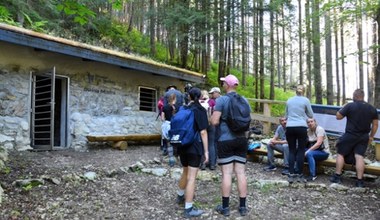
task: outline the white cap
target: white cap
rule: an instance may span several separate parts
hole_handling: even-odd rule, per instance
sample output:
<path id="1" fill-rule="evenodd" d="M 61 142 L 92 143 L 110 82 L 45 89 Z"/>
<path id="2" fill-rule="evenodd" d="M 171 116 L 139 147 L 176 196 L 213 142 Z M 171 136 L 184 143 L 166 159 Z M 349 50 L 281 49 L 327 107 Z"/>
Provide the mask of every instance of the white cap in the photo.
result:
<path id="1" fill-rule="evenodd" d="M 212 90 L 209 91 L 209 94 L 211 94 L 215 92 L 221 93 L 221 91 L 218 87 L 214 87 L 210 89 Z"/>

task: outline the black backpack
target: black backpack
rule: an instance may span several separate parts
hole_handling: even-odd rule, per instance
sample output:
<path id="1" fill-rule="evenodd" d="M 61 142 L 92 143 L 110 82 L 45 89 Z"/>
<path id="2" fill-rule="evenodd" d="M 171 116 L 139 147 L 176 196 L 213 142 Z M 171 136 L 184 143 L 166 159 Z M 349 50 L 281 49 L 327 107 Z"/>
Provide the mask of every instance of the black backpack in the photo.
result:
<path id="1" fill-rule="evenodd" d="M 244 132 L 249 130 L 251 120 L 250 113 L 250 107 L 247 101 L 241 96 L 236 93 L 227 93 L 227 97 L 228 96 L 230 101 L 228 106 L 226 122 L 229 128 L 232 132 L 239 133 Z"/>

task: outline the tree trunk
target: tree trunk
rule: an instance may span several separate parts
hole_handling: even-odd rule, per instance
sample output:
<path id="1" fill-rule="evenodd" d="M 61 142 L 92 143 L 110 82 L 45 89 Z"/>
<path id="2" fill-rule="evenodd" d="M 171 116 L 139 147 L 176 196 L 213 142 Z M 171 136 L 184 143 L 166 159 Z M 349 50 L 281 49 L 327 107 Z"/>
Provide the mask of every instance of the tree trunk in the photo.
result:
<path id="1" fill-rule="evenodd" d="M 376 55 L 378 52 L 378 48 L 376 47 L 371 47 L 373 48 L 369 51 L 370 53 L 369 55 L 371 68 L 370 71 L 368 78 L 368 103 L 372 104 L 373 106 L 375 103 L 375 98 L 374 100 L 375 94 L 375 90 L 376 84 L 375 86 L 376 74 L 376 66 L 378 65 L 378 61 Z M 373 23 L 372 24 L 372 45 L 376 45 L 377 41 L 377 27 L 375 22 Z"/>
<path id="2" fill-rule="evenodd" d="M 241 3 L 241 25 L 242 31 L 241 29 L 242 44 L 241 46 L 242 50 L 241 54 L 242 58 L 242 85 L 245 89 L 246 83 L 246 76 L 248 72 L 247 63 L 247 51 L 246 53 L 247 45 L 247 36 L 245 26 L 246 28 L 246 20 L 245 22 L 246 14 L 247 0 L 242 0 Z"/>
<path id="3" fill-rule="evenodd" d="M 346 85 L 345 68 L 345 58 L 344 47 L 344 24 L 343 19 L 341 19 L 340 24 L 340 32 L 341 42 L 340 40 L 341 46 L 341 57 L 342 75 L 342 104 L 345 104 L 346 102 Z M 340 8 L 340 13 L 344 12 L 343 11 L 343 8 Z"/>
<path id="4" fill-rule="evenodd" d="M 259 36 L 260 46 L 259 44 L 260 50 L 260 57 L 259 55 L 260 63 L 259 73 L 260 77 L 260 86 L 259 84 L 260 90 L 260 99 L 265 99 L 265 92 L 264 88 L 265 86 L 264 82 L 265 77 L 264 68 L 264 16 L 263 1 L 259 1 Z M 262 109 L 262 104 L 260 104 L 260 109 Z"/>
<path id="5" fill-rule="evenodd" d="M 375 101 L 374 106 L 378 109 L 380 109 L 380 50 L 377 50 L 377 65 L 375 79 Z M 377 45 L 380 45 L 380 8 L 378 8 L 377 13 L 376 19 L 377 25 Z"/>
<path id="6" fill-rule="evenodd" d="M 274 61 L 274 13 L 272 8 L 270 11 L 270 63 L 269 67 L 270 75 L 270 91 L 269 98 L 270 100 L 274 100 L 274 80 L 275 76 Z M 272 0 L 270 2 L 271 5 L 273 3 Z"/>
<path id="7" fill-rule="evenodd" d="M 336 84 L 337 88 L 336 89 L 337 93 L 336 98 L 337 103 L 336 101 L 337 106 L 340 106 L 341 100 L 341 89 L 340 84 L 339 65 L 339 42 L 338 27 L 338 23 L 336 22 L 334 22 L 334 26 L 335 44 L 335 58 L 336 76 Z M 337 12 L 335 8 L 334 11 L 334 17 L 337 18 Z M 336 21 L 337 21 L 337 19 L 333 19 Z"/>
<path id="8" fill-rule="evenodd" d="M 303 76 L 303 54 L 302 37 L 302 7 L 301 0 L 298 0 L 298 6 L 299 6 L 298 10 L 299 14 L 298 13 L 299 25 L 298 29 L 299 45 L 299 84 L 303 84 L 304 83 Z"/>
<path id="9" fill-rule="evenodd" d="M 332 46 L 331 27 L 331 23 L 329 11 L 327 11 L 325 15 L 325 44 L 326 64 L 326 82 L 327 100 L 327 104 L 329 105 L 333 105 L 334 103 L 333 81 L 332 66 Z"/>
<path id="10" fill-rule="evenodd" d="M 314 59 L 313 66 L 313 70 L 315 82 L 315 89 L 316 103 L 319 104 L 323 104 L 322 99 L 322 86 L 321 73 L 320 66 L 321 68 L 320 53 L 320 31 L 319 10 L 319 0 L 313 0 L 312 24 L 312 28 L 313 50 Z"/>
<path id="11" fill-rule="evenodd" d="M 259 15 L 257 10 L 254 10 L 254 13 L 252 17 L 253 19 L 252 23 L 253 25 L 253 69 L 255 78 L 254 81 L 254 85 L 253 83 L 255 93 L 254 96 L 257 100 L 259 97 L 259 45 L 258 41 L 259 27 Z M 256 113 L 259 109 L 259 106 L 257 102 L 255 104 L 255 109 Z M 255 0 L 254 1 L 253 5 L 255 6 L 259 3 Z M 253 7 L 256 8 L 258 7 Z"/>
<path id="12" fill-rule="evenodd" d="M 225 76 L 225 68 L 226 64 L 225 59 L 225 44 L 224 46 L 225 38 L 225 31 L 224 26 L 225 22 L 224 15 L 224 1 L 222 0 L 218 3 L 220 3 L 219 8 L 220 6 L 219 16 L 218 21 L 219 19 L 219 44 L 218 49 L 219 53 L 218 60 L 218 81 L 221 77 Z"/>
<path id="13" fill-rule="evenodd" d="M 360 13 L 361 14 L 357 14 L 356 20 L 357 36 L 358 57 L 359 76 L 359 88 L 364 89 L 364 81 L 363 62 L 363 50 L 362 23 L 362 14 Z M 361 1 L 359 1 L 359 6 L 361 12 L 362 10 Z"/>
<path id="14" fill-rule="evenodd" d="M 286 70 L 286 49 L 287 43 L 285 35 L 286 29 L 284 24 L 282 27 L 282 71 L 283 89 L 285 93 L 287 89 L 287 85 L 286 81 L 287 79 Z M 285 19 L 284 12 L 284 7 L 282 7 L 282 17 L 283 21 Z"/>
<path id="15" fill-rule="evenodd" d="M 185 23 L 181 23 L 180 26 L 180 64 L 181 68 L 187 68 L 188 55 L 189 47 L 188 49 L 189 43 L 189 24 Z M 183 6 L 185 10 L 189 10 L 189 0 L 182 0 Z"/>
<path id="16" fill-rule="evenodd" d="M 305 13 L 306 39 L 307 47 L 306 62 L 308 85 L 306 93 L 307 97 L 311 100 L 312 94 L 312 88 L 313 83 L 312 78 L 312 45 L 311 28 L 310 5 L 309 1 L 306 1 L 305 8 Z"/>
<path id="17" fill-rule="evenodd" d="M 154 10 L 155 10 L 155 0 L 150 0 L 149 4 L 150 14 L 149 12 L 150 18 L 150 50 L 150 54 L 153 58 L 156 54 L 156 50 L 155 37 L 155 19 L 156 14 Z"/>

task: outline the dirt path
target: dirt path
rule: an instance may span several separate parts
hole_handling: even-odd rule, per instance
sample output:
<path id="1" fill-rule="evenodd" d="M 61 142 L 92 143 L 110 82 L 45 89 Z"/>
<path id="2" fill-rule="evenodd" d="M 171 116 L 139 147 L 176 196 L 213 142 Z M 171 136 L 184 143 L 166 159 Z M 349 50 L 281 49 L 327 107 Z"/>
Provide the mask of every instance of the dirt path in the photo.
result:
<path id="1" fill-rule="evenodd" d="M 148 161 L 156 157 L 163 160 L 158 147 L 146 146 L 133 146 L 124 151 L 109 149 L 93 149 L 88 152 L 60 151 L 48 152 L 14 152 L 10 154 L 8 164 L 10 174 L 0 173 L 0 181 L 4 189 L 4 195 L 3 202 L 0 206 L 0 213 L 1 219 L 182 219 L 183 208 L 175 203 L 177 181 L 168 175 L 163 177 L 151 175 L 141 172 L 134 172 L 128 171 L 128 167 L 140 160 Z M 248 162 L 247 169 L 249 187 L 248 206 L 250 211 L 248 216 L 241 218 L 237 211 L 238 200 L 235 184 L 231 202 L 231 219 L 380 219 L 380 179 L 366 179 L 367 188 L 363 189 L 353 188 L 354 180 L 345 175 L 342 190 L 331 186 L 328 180 L 331 170 L 327 170 L 325 175 L 319 175 L 315 183 L 287 185 L 283 185 L 286 179 L 281 173 L 281 168 L 269 173 L 263 171 L 264 164 Z M 220 170 L 214 171 L 202 171 L 202 176 L 212 176 L 211 180 L 204 179 L 198 180 L 197 185 L 195 204 L 207 212 L 199 219 L 224 219 L 212 209 L 221 201 L 220 192 Z M 12 183 L 17 180 L 30 178 L 43 179 L 43 184 L 35 187 L 19 187 Z M 152 168 L 165 168 L 171 171 L 181 168 L 178 164 L 171 170 L 165 162 L 161 164 L 149 163 L 145 166 Z M 84 179 L 83 174 L 89 171 L 95 172 L 97 176 L 94 181 Z"/>

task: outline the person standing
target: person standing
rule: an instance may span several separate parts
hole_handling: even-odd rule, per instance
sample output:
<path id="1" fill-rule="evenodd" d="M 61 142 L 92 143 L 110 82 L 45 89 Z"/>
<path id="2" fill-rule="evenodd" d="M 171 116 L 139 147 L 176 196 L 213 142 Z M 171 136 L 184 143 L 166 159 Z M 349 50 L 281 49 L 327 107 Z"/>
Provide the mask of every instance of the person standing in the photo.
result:
<path id="1" fill-rule="evenodd" d="M 310 174 L 308 178 L 306 179 L 309 181 L 313 181 L 317 178 L 316 171 L 316 161 L 322 161 L 327 159 L 329 155 L 329 144 L 325 129 L 318 125 L 314 117 L 309 119 L 307 119 L 308 130 L 307 131 L 308 137 L 307 148 L 306 146 L 305 156 L 307 160 L 309 168 L 309 172 Z"/>
<path id="2" fill-rule="evenodd" d="M 207 131 L 208 133 L 209 154 L 209 168 L 210 170 L 214 170 L 216 169 L 217 159 L 217 144 L 216 137 L 218 137 L 217 129 L 214 125 L 210 123 L 210 124 Z M 208 92 L 210 96 L 211 96 L 208 103 L 209 103 L 210 108 L 211 112 L 211 116 L 213 114 L 216 103 L 216 99 L 220 97 L 221 93 L 220 88 L 216 87 L 214 87 Z"/>
<path id="3" fill-rule="evenodd" d="M 304 93 L 305 89 L 303 85 L 298 85 L 296 89 L 296 95 L 288 99 L 286 105 L 286 116 L 287 120 L 286 131 L 286 137 L 289 147 L 289 169 L 288 182 L 292 183 L 296 180 L 299 182 L 305 182 L 303 174 L 303 169 L 305 149 L 307 140 L 307 125 L 306 120 L 313 117 L 313 113 L 310 102 L 308 98 L 304 97 Z M 294 166 L 296 162 L 297 169 L 296 171 Z"/>
<path id="4" fill-rule="evenodd" d="M 378 129 L 378 114 L 376 108 L 364 101 L 364 91 L 361 89 L 356 89 L 353 94 L 353 102 L 344 105 L 336 114 L 336 119 L 340 120 L 346 117 L 347 119 L 345 132 L 339 139 L 336 145 L 337 150 L 336 167 L 335 174 L 330 179 L 331 182 L 336 183 L 341 183 L 341 176 L 345 161 L 345 157 L 352 153 L 354 153 L 356 172 L 357 176 L 356 187 L 364 187 L 363 176 L 365 167 L 364 160 L 364 156 L 368 145 L 371 144 Z"/>
<path id="5" fill-rule="evenodd" d="M 179 188 L 177 195 L 177 203 L 180 204 L 185 202 L 185 206 L 184 217 L 187 218 L 196 217 L 202 215 L 204 211 L 196 209 L 193 205 L 193 200 L 195 188 L 195 183 L 197 174 L 202 161 L 202 156 L 204 156 L 205 163 L 207 163 L 209 159 L 208 145 L 207 136 L 207 130 L 208 122 L 206 110 L 202 106 L 199 101 L 201 94 L 201 89 L 194 87 L 188 91 L 190 100 L 188 106 L 194 113 L 194 128 L 197 133 L 196 139 L 192 145 L 187 147 L 178 147 L 178 153 L 180 157 L 180 161 L 183 167 L 182 174 L 178 184 Z"/>
<path id="6" fill-rule="evenodd" d="M 289 164 L 288 160 L 289 156 L 289 147 L 287 142 L 285 132 L 286 134 L 286 126 L 287 122 L 285 117 L 281 117 L 279 120 L 280 124 L 277 128 L 275 132 L 274 136 L 270 141 L 267 147 L 268 166 L 263 169 L 266 171 L 273 171 L 277 169 L 274 162 L 274 150 L 278 151 L 282 153 L 283 153 L 284 161 L 284 165 L 285 167 L 282 172 L 283 175 L 288 175 L 289 173 Z"/>
<path id="7" fill-rule="evenodd" d="M 216 105 L 213 113 L 211 117 L 211 123 L 215 126 L 219 125 L 220 133 L 217 144 L 218 150 L 218 164 L 221 168 L 222 174 L 222 182 L 221 186 L 222 196 L 222 205 L 218 205 L 216 208 L 217 212 L 225 216 L 230 216 L 229 202 L 230 198 L 233 174 L 235 174 L 237 178 L 237 186 L 239 194 L 239 212 L 241 216 L 245 216 L 247 213 L 246 201 L 247 193 L 247 181 L 245 171 L 245 167 L 247 155 L 247 139 L 244 132 L 239 133 L 235 133 L 230 130 L 225 120 L 227 117 L 230 99 L 227 95 L 219 97 L 216 101 Z M 233 75 L 229 75 L 220 79 L 223 83 L 223 88 L 227 94 L 230 93 L 236 93 L 236 89 L 239 84 L 238 79 Z"/>
<path id="8" fill-rule="evenodd" d="M 177 95 L 176 96 L 176 101 L 175 106 L 177 110 L 184 104 L 184 95 L 179 91 L 175 85 L 172 85 L 168 86 L 164 95 L 164 106 L 168 104 L 170 95 L 173 94 Z"/>

